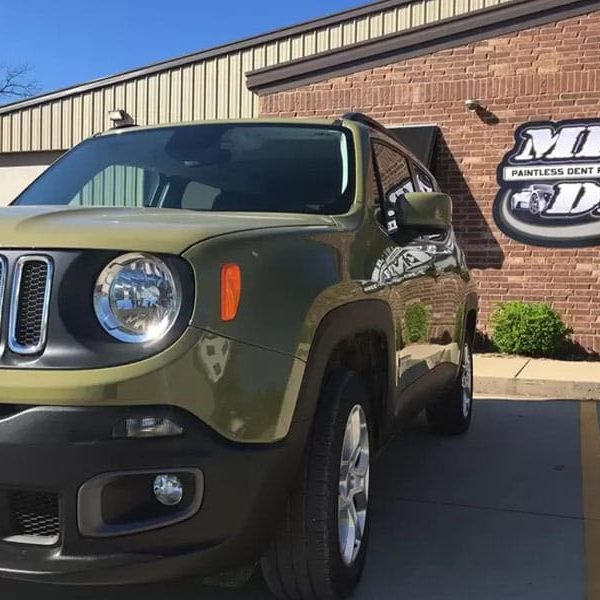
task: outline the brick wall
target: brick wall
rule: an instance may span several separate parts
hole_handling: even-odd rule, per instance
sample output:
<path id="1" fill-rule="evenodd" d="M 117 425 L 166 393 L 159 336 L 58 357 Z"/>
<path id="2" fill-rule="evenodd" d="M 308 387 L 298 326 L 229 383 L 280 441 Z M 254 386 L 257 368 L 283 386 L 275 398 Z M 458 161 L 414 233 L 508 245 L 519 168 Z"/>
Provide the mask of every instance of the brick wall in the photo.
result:
<path id="1" fill-rule="evenodd" d="M 481 302 L 480 328 L 486 331 L 489 312 L 497 302 L 507 300 L 550 301 L 574 330 L 576 341 L 589 351 L 600 352 L 600 248 L 550 249 L 527 246 L 509 239 L 498 230 L 492 219 L 492 205 L 497 191 L 496 169 L 504 154 L 513 147 L 515 127 L 530 120 L 557 120 L 600 116 L 600 11 L 588 15 L 400 62 L 261 98 L 261 114 L 306 117 L 337 116 L 349 110 L 363 111 L 387 124 L 438 123 L 443 136 L 434 167 L 442 188 L 453 196 L 455 207 L 455 226 L 478 282 Z M 477 98 L 487 105 L 489 113 L 480 115 L 468 112 L 463 104 L 467 98 Z"/>

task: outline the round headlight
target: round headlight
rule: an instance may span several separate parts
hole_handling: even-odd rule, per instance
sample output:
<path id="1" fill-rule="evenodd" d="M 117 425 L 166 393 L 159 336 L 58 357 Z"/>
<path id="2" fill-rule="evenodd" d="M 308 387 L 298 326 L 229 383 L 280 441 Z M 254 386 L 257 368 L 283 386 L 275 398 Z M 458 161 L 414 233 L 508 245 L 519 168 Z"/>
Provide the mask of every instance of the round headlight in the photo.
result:
<path id="1" fill-rule="evenodd" d="M 165 335 L 177 319 L 181 306 L 181 291 L 179 281 L 176 276 L 162 260 L 151 255 L 136 253 L 123 255 L 113 260 L 101 273 L 96 283 L 94 291 L 94 306 L 97 318 L 102 326 L 110 335 L 123 342 L 138 343 L 156 341 Z"/>

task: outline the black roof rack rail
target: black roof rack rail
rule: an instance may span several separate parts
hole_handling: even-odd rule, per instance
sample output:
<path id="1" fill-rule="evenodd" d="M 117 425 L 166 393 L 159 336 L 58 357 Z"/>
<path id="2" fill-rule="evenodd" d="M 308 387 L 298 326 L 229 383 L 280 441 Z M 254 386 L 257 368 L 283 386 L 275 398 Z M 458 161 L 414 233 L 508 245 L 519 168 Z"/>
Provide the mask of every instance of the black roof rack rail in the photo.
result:
<path id="1" fill-rule="evenodd" d="M 382 124 L 371 117 L 363 113 L 357 112 L 348 112 L 343 115 L 342 119 L 348 120 L 363 124 L 393 138 L 393 136 L 389 130 Z"/>

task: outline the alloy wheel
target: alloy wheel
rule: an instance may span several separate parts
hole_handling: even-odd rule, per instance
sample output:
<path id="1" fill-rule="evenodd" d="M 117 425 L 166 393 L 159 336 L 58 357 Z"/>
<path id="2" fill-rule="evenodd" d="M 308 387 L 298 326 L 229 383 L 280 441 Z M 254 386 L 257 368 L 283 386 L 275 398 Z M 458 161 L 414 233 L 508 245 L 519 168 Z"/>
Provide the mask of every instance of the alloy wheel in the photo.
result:
<path id="1" fill-rule="evenodd" d="M 341 456 L 339 480 L 338 513 L 338 522 L 339 542 L 341 554 L 344 563 L 349 567 L 354 562 L 359 552 L 365 531 L 368 506 L 370 463 L 369 435 L 366 414 L 361 405 L 355 405 L 350 412 L 346 426 Z"/>

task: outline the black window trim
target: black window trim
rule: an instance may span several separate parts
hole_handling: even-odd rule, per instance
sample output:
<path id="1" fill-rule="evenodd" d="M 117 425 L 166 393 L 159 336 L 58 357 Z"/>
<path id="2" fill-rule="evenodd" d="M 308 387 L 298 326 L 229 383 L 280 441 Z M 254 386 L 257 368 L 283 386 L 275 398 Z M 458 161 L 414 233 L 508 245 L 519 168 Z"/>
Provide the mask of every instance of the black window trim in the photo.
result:
<path id="1" fill-rule="evenodd" d="M 415 190 L 418 191 L 418 174 L 417 170 L 421 170 L 425 175 L 431 179 L 435 192 L 441 192 L 441 188 L 437 180 L 430 170 L 426 168 L 423 164 L 411 158 L 410 163 L 410 167 L 412 174 L 413 180 L 415 184 Z"/>
<path id="2" fill-rule="evenodd" d="M 376 176 L 378 183 L 378 187 L 380 191 L 380 199 L 384 199 L 384 195 L 382 186 L 379 168 L 373 146 L 376 143 L 387 147 L 404 158 L 407 164 L 408 170 L 410 174 L 409 178 L 413 185 L 416 191 L 416 185 L 415 174 L 411 166 L 413 160 L 408 153 L 404 152 L 401 146 L 396 147 L 395 145 L 389 143 L 382 138 L 373 136 L 371 139 L 371 152 L 372 158 L 376 171 Z"/>
<path id="3" fill-rule="evenodd" d="M 386 207 L 385 204 L 386 200 L 381 177 L 380 169 L 375 152 L 374 145 L 378 144 L 385 147 L 399 155 L 406 161 L 407 167 L 413 187 L 416 191 L 416 187 L 414 173 L 411 167 L 412 159 L 410 153 L 405 152 L 401 145 L 397 145 L 391 140 L 386 137 L 371 134 L 370 139 L 370 148 L 371 162 L 373 166 L 379 195 L 378 207 L 381 215 L 385 216 Z M 390 233 L 382 219 L 376 218 L 377 224 L 385 234 L 393 240 L 393 233 Z"/>

